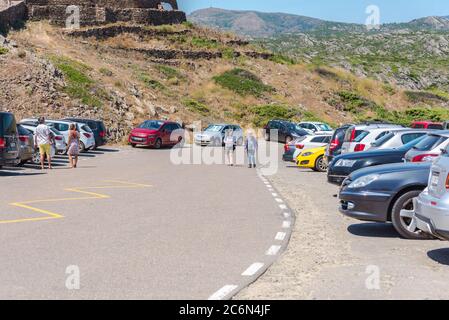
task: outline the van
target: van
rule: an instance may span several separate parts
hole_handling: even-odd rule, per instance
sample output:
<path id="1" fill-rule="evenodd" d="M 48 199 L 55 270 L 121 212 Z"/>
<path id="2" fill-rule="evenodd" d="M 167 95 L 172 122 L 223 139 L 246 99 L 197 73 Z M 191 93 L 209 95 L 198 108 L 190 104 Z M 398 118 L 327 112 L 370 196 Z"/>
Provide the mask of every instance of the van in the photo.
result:
<path id="1" fill-rule="evenodd" d="M 4 166 L 17 166 L 20 162 L 20 153 L 19 155 L 20 146 L 16 122 L 14 115 L 12 113 L 4 112 L 0 112 L 0 168 Z"/>

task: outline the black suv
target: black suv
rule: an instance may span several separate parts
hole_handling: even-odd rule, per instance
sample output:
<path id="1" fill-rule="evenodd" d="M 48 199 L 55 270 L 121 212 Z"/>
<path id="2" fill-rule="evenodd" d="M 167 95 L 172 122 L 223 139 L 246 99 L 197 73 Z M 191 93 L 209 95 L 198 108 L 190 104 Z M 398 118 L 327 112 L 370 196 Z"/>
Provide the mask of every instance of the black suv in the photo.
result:
<path id="1" fill-rule="evenodd" d="M 272 130 L 278 130 L 278 142 L 289 143 L 293 140 L 300 137 L 305 136 L 310 134 L 295 123 L 283 120 L 272 120 L 264 127 L 265 131 L 265 141 L 272 141 Z"/>
<path id="2" fill-rule="evenodd" d="M 20 157 L 19 153 L 20 145 L 18 137 L 18 133 L 15 118 L 13 114 L 6 112 L 0 112 L 0 168 L 5 165 L 10 166 L 17 166 L 20 162 Z"/>
<path id="3" fill-rule="evenodd" d="M 69 121 L 73 122 L 82 123 L 88 125 L 93 132 L 94 133 L 95 143 L 95 149 L 106 144 L 107 142 L 107 131 L 103 121 L 99 120 L 95 120 L 80 118 L 65 118 L 64 121 Z"/>

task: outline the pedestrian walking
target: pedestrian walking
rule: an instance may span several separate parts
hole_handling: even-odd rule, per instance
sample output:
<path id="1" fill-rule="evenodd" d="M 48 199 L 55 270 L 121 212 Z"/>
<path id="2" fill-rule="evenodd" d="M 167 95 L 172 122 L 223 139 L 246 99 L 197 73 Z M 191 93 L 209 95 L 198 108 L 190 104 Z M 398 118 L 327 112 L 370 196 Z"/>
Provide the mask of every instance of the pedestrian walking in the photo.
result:
<path id="1" fill-rule="evenodd" d="M 37 146 L 39 150 L 40 154 L 41 168 L 43 171 L 45 168 L 44 163 L 46 157 L 47 159 L 49 169 L 52 169 L 51 148 L 53 137 L 53 135 L 49 127 L 45 123 L 45 118 L 41 116 L 38 120 L 38 125 L 35 132 L 34 139 L 35 146 Z"/>
<path id="2" fill-rule="evenodd" d="M 224 141 L 225 149 L 225 153 L 228 165 L 233 166 L 234 164 L 234 152 L 235 146 L 233 134 L 233 129 L 232 131 L 231 129 L 226 131 Z"/>
<path id="3" fill-rule="evenodd" d="M 70 124 L 68 142 L 68 154 L 71 168 L 77 168 L 78 159 L 79 153 L 79 146 L 80 136 L 75 124 L 71 123 L 73 124 Z"/>
<path id="4" fill-rule="evenodd" d="M 247 137 L 245 143 L 245 150 L 247 154 L 248 162 L 248 167 L 251 168 L 256 168 L 256 155 L 258 147 L 258 143 L 256 138 L 251 130 L 249 130 L 247 134 Z"/>

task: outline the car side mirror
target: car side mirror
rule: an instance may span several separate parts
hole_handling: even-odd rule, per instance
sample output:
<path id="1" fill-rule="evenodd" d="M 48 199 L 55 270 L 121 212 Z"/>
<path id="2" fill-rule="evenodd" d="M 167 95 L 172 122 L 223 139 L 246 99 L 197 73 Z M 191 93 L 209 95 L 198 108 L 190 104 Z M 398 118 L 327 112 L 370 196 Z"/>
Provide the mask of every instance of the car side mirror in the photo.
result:
<path id="1" fill-rule="evenodd" d="M 440 149 L 442 154 L 445 154 L 443 155 L 447 154 L 448 154 L 448 153 L 447 149 Z"/>

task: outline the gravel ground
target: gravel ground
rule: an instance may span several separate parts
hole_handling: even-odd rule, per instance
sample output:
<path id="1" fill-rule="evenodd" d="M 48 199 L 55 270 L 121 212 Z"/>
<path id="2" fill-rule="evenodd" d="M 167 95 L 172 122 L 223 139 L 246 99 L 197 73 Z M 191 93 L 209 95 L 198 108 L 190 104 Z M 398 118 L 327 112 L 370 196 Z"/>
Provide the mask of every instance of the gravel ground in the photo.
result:
<path id="1" fill-rule="evenodd" d="M 438 240 L 414 241 L 400 239 L 390 224 L 364 223 L 342 216 L 338 211 L 337 188 L 327 183 L 325 174 L 317 173 L 281 163 L 279 172 L 269 179 L 296 212 L 297 219 L 289 247 L 277 263 L 268 270 L 259 280 L 239 294 L 235 299 L 445 299 L 449 298 L 447 287 L 449 280 L 449 244 Z"/>

